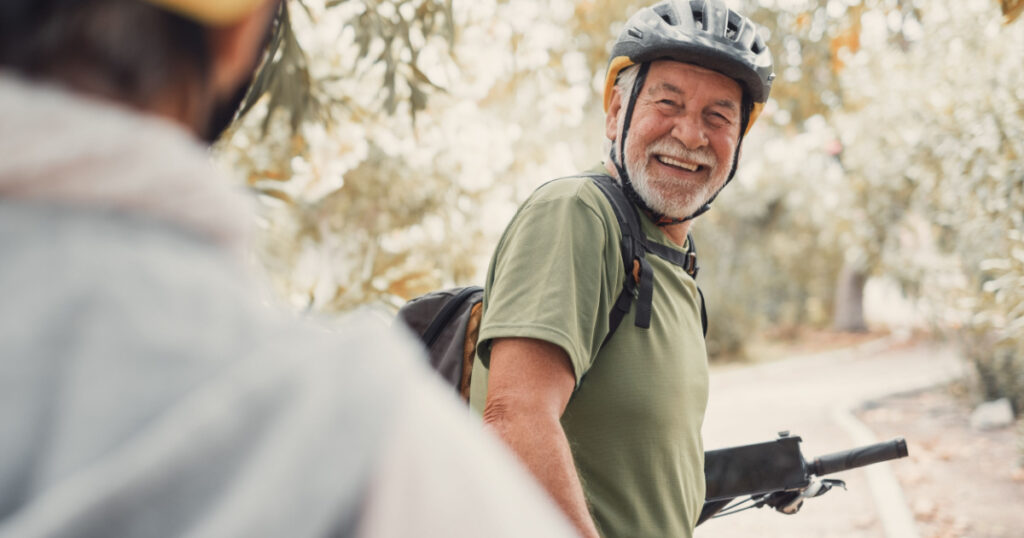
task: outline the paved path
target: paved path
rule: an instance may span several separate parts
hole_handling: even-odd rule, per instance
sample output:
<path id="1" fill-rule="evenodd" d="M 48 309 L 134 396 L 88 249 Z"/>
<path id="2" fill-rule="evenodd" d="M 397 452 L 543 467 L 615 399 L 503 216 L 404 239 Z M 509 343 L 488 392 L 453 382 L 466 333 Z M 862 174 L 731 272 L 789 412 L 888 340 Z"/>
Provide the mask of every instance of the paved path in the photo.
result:
<path id="1" fill-rule="evenodd" d="M 951 347 L 934 344 L 902 344 L 892 339 L 883 339 L 850 349 L 742 368 L 713 371 L 711 375 L 711 394 L 704 427 L 705 447 L 709 449 L 773 440 L 782 429 L 803 437 L 802 449 L 807 458 L 873 442 L 847 410 L 867 400 L 933 386 L 963 374 L 963 363 Z M 849 491 L 833 491 L 820 498 L 810 500 L 796 516 L 787 516 L 764 508 L 710 521 L 697 528 L 696 538 L 773 537 L 913 538 L 914 534 L 899 488 L 886 466 L 899 465 L 899 461 L 869 467 L 871 475 L 861 469 L 835 475 L 847 481 Z M 907 438 L 909 450 L 914 451 L 914 439 Z"/>

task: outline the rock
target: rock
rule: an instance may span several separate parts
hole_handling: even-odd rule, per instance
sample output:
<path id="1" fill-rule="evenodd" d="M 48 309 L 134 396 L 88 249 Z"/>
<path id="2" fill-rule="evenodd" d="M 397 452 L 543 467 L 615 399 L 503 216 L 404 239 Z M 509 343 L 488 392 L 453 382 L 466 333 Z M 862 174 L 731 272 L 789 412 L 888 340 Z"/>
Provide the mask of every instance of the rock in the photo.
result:
<path id="1" fill-rule="evenodd" d="M 976 430 L 990 430 L 1003 428 L 1012 425 L 1014 420 L 1013 412 L 1009 401 L 1006 397 L 1001 399 L 983 403 L 976 408 L 971 415 L 970 420 L 971 427 Z"/>

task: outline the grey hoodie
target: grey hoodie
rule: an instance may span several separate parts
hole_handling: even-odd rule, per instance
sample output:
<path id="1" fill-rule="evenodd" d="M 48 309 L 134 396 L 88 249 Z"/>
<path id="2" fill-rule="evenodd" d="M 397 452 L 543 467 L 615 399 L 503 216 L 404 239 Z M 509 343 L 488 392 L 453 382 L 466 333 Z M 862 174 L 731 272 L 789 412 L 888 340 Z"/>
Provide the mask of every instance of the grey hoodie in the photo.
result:
<path id="1" fill-rule="evenodd" d="M 249 217 L 243 201 L 209 168 L 204 151 L 182 130 L 167 122 L 0 74 L 0 348 L 0 537 L 203 536 L 570 536 L 571 529 L 499 443 L 488 437 L 428 374 L 408 336 L 360 312 L 329 332 L 265 307 L 238 259 Z"/>

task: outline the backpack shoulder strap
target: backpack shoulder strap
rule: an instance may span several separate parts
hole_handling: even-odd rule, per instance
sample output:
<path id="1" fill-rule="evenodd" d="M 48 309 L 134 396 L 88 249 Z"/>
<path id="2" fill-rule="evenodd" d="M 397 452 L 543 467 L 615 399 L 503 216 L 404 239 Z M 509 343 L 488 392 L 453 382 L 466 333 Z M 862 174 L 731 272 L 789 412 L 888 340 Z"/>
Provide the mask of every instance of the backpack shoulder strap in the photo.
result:
<path id="1" fill-rule="evenodd" d="M 684 269 L 695 281 L 700 268 L 697 264 L 697 254 L 694 241 L 692 235 L 688 233 L 687 238 L 688 248 L 686 254 L 686 265 L 683 266 Z M 702 334 L 706 340 L 708 329 L 708 318 L 706 308 L 706 304 L 700 285 L 696 285 L 699 296 L 701 320 L 702 324 Z"/>
<path id="2" fill-rule="evenodd" d="M 623 288 L 613 307 L 609 317 L 609 330 L 605 342 L 612 336 L 627 312 L 634 297 L 637 299 L 636 326 L 649 329 L 652 312 L 653 290 L 653 270 L 645 256 L 650 247 L 642 228 L 639 215 L 635 207 L 627 198 L 621 188 L 610 176 L 601 174 L 587 174 L 608 200 L 618 221 L 621 232 L 620 247 L 625 275 Z"/>
<path id="3" fill-rule="evenodd" d="M 700 310 L 702 326 L 702 332 L 705 339 L 706 339 L 708 330 L 708 320 L 704 297 L 702 292 L 699 286 L 697 286 L 697 290 L 699 295 L 700 303 Z"/>
<path id="4" fill-rule="evenodd" d="M 614 334 L 635 298 L 637 302 L 636 326 L 649 329 L 652 315 L 653 289 L 653 270 L 644 255 L 650 252 L 675 265 L 682 267 L 692 278 L 696 278 L 698 270 L 696 250 L 692 236 L 688 234 L 688 247 L 685 253 L 647 241 L 636 207 L 629 201 L 619 184 L 607 174 L 592 174 L 588 173 L 565 177 L 586 177 L 592 180 L 610 203 L 621 230 L 620 249 L 625 275 L 623 287 L 609 315 L 609 330 L 602 344 L 602 348 Z M 705 304 L 702 292 L 698 286 L 703 334 L 706 338 L 708 324 Z"/>

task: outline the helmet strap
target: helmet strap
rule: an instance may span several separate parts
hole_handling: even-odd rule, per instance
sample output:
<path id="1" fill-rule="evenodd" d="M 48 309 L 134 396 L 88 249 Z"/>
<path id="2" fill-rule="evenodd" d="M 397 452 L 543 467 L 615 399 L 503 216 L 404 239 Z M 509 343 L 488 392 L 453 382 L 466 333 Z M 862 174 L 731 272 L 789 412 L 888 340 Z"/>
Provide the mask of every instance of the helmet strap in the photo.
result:
<path id="1" fill-rule="evenodd" d="M 625 165 L 626 160 L 625 153 L 625 145 L 635 106 L 646 79 L 647 74 L 650 68 L 650 61 L 639 64 L 639 70 L 632 87 L 627 101 L 623 121 L 622 130 L 618 140 L 618 157 L 613 146 L 610 155 L 611 159 L 618 173 L 624 192 L 631 201 L 638 206 L 655 222 L 659 222 L 664 216 L 652 209 L 634 189 Z"/>
<path id="2" fill-rule="evenodd" d="M 613 163 L 615 165 L 624 186 L 628 186 L 629 192 L 633 190 L 630 181 L 625 165 L 626 160 L 625 153 L 625 148 L 626 140 L 631 123 L 635 105 L 645 81 L 650 66 L 650 62 L 643 62 L 640 66 L 629 95 L 626 105 L 621 135 L 619 137 L 619 159 L 615 158 L 614 149 L 612 153 Z"/>
<path id="3" fill-rule="evenodd" d="M 697 217 L 710 210 L 710 205 L 722 191 L 733 179 L 737 170 L 740 150 L 747 128 L 753 106 L 753 102 L 747 91 L 744 90 L 741 107 L 741 122 L 740 131 L 733 157 L 730 170 L 727 179 L 723 184 L 705 203 L 705 204 L 686 219 L 687 220 Z"/>

